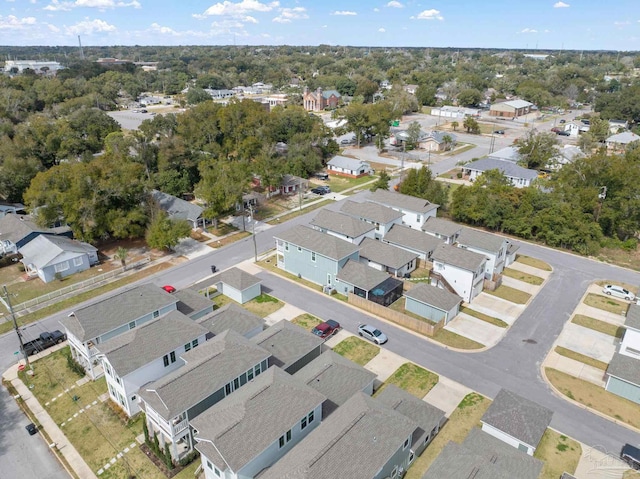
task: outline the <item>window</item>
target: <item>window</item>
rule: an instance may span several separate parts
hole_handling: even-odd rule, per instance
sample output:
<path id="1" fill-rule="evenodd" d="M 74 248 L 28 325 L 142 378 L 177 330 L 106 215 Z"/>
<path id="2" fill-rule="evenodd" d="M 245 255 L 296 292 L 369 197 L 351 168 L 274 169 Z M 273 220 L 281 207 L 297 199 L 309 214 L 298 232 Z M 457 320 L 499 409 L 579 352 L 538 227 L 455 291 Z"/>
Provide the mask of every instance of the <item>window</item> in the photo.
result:
<path id="1" fill-rule="evenodd" d="M 279 438 L 279 447 L 281 448 L 285 446 L 288 442 L 290 442 L 292 437 L 291 430 L 288 430 L 286 433 Z"/>
<path id="2" fill-rule="evenodd" d="M 192 347 L 194 348 L 198 346 L 198 340 L 197 338 L 193 340 L 192 343 Z"/>
<path id="3" fill-rule="evenodd" d="M 83 258 L 81 257 L 77 257 L 73 259 L 73 265 L 76 266 L 82 266 L 83 262 Z"/>
<path id="4" fill-rule="evenodd" d="M 228 395 L 232 392 L 232 384 L 230 383 L 225 385 L 225 394 Z"/>
<path id="5" fill-rule="evenodd" d="M 307 417 L 304 417 L 301 421 L 301 430 L 304 430 L 307 426 Z"/>
<path id="6" fill-rule="evenodd" d="M 289 245 L 286 241 L 285 244 L 285 251 L 289 251 Z"/>
<path id="7" fill-rule="evenodd" d="M 316 260 L 316 254 L 315 252 L 311 252 L 311 261 L 315 262 Z"/>
<path id="8" fill-rule="evenodd" d="M 152 315 L 154 319 L 159 317 L 159 311 L 155 310 L 157 311 L 154 311 Z"/>
<path id="9" fill-rule="evenodd" d="M 327 274 L 327 284 L 329 285 L 333 284 L 331 283 L 332 279 L 331 274 Z"/>
<path id="10" fill-rule="evenodd" d="M 235 378 L 233 382 L 234 388 L 234 390 L 239 388 L 240 387 L 239 380 L 237 377 L 236 380 Z"/>
<path id="11" fill-rule="evenodd" d="M 314 411 L 311 411 L 308 416 L 308 422 L 311 423 L 314 421 Z"/>
<path id="12" fill-rule="evenodd" d="M 297 248 L 298 252 L 301 252 L 302 250 L 302 249 L 299 245 Z"/>
<path id="13" fill-rule="evenodd" d="M 261 372 L 261 368 L 260 365 L 257 365 L 254 367 L 255 375 L 256 376 L 260 375 L 262 371 Z"/>
<path id="14" fill-rule="evenodd" d="M 131 398 L 131 401 L 135 401 L 137 398 L 136 394 L 135 396 L 134 394 Z"/>
<path id="15" fill-rule="evenodd" d="M 290 430 L 288 430 L 286 434 L 286 439 L 288 443 L 291 440 L 292 436 L 292 431 Z"/>
<path id="16" fill-rule="evenodd" d="M 241 386 L 247 383 L 247 377 L 246 373 L 243 373 L 240 377 L 240 384 Z"/>
<path id="17" fill-rule="evenodd" d="M 391 477 L 394 478 L 396 478 L 398 474 L 398 466 L 395 466 L 391 473 Z"/>
<path id="18" fill-rule="evenodd" d="M 413 461 L 415 456 L 413 452 L 411 452 L 409 456 L 408 464 L 412 464 Z"/>
<path id="19" fill-rule="evenodd" d="M 184 349 L 186 353 L 188 351 L 191 350 L 191 343 L 188 343 L 184 345 Z"/>
<path id="20" fill-rule="evenodd" d="M 221 471 L 214 467 L 214 472 L 217 477 L 221 477 Z"/>
<path id="21" fill-rule="evenodd" d="M 69 262 L 67 261 L 65 261 L 55 265 L 54 270 L 55 268 L 55 272 L 61 272 L 65 271 L 69 269 Z"/>
<path id="22" fill-rule="evenodd" d="M 171 363 L 174 363 L 176 360 L 175 350 L 174 352 L 173 350 L 170 354 Z"/>
<path id="23" fill-rule="evenodd" d="M 171 352 L 169 355 L 165 355 L 163 358 L 163 362 L 165 367 L 167 367 L 171 364 L 172 364 L 176 361 L 176 357 L 175 352 Z"/>
<path id="24" fill-rule="evenodd" d="M 407 438 L 404 443 L 403 446 L 403 450 L 404 450 L 408 447 L 409 443 L 409 438 Z"/>
<path id="25" fill-rule="evenodd" d="M 251 370 L 247 371 L 247 377 L 248 381 L 249 381 L 253 380 L 254 376 L 254 371 L 253 369 L 249 369 Z"/>
<path id="26" fill-rule="evenodd" d="M 207 466 L 209 469 L 213 469 L 213 466 L 209 460 L 206 461 Z"/>
<path id="27" fill-rule="evenodd" d="M 135 321 L 131 321 L 133 322 L 130 322 L 128 326 L 130 330 L 135 328 L 136 326 L 136 325 Z"/>

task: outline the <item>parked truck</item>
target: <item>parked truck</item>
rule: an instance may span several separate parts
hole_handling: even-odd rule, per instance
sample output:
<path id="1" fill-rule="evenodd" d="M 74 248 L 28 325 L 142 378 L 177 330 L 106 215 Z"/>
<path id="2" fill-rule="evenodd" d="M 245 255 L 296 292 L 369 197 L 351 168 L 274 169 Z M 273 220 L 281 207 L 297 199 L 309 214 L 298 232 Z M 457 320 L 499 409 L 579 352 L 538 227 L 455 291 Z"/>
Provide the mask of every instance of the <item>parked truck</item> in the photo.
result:
<path id="1" fill-rule="evenodd" d="M 58 330 L 51 332 L 42 332 L 37 339 L 24 343 L 24 352 L 29 356 L 40 352 L 56 344 L 61 343 L 67 339 L 66 335 Z"/>

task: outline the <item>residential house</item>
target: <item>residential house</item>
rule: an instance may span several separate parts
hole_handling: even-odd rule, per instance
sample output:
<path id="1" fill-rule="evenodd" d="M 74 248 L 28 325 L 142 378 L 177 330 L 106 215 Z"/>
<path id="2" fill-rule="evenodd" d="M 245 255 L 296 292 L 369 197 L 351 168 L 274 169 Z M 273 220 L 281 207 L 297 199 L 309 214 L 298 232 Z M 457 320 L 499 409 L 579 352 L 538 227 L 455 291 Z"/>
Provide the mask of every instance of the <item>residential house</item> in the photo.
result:
<path id="1" fill-rule="evenodd" d="M 374 238 L 375 225 L 360 220 L 346 214 L 325 209 L 321 209 L 314 219 L 311 221 L 310 225 L 317 230 L 355 244 L 360 244 L 365 237 Z"/>
<path id="2" fill-rule="evenodd" d="M 557 152 L 551 160 L 548 166 L 549 169 L 556 170 L 560 169 L 564 165 L 572 163 L 576 160 L 582 158 L 586 156 L 581 149 L 575 146 L 571 145 L 564 145 L 563 147 L 557 146 Z"/>
<path id="3" fill-rule="evenodd" d="M 138 392 L 142 407 L 146 414 L 147 427 L 151 436 L 156 435 L 163 450 L 168 443 L 173 460 L 179 460 L 194 449 L 193 435 L 189 423 L 218 402 L 242 389 L 245 385 L 267 371 L 270 354 L 262 348 L 233 331 L 229 330 L 180 355 L 184 365 L 159 379 L 143 386 Z"/>
<path id="4" fill-rule="evenodd" d="M 269 368 L 266 372 L 248 383 L 244 388 L 214 405 L 190 423 L 196 432 L 197 449 L 201 454 L 202 465 L 206 479 L 251 479 L 276 462 L 319 426 L 321 419 L 321 408 L 326 396 L 278 368 Z"/>
<path id="5" fill-rule="evenodd" d="M 480 109 L 451 106 L 447 106 L 437 107 L 432 108 L 430 114 L 432 116 L 436 116 L 440 118 L 445 118 L 450 119 L 454 121 L 463 121 L 467 117 L 479 117 L 480 113 Z"/>
<path id="6" fill-rule="evenodd" d="M 446 324 L 456 317 L 459 312 L 462 301 L 461 297 L 445 289 L 430 285 L 431 284 L 422 283 L 414 286 L 405 293 L 405 310 L 427 319 L 435 323 L 444 320 L 444 324 Z"/>
<path id="7" fill-rule="evenodd" d="M 11 214 L 6 214 L 0 218 L 0 254 L 15 254 L 21 248 L 40 235 L 45 235 L 63 236 L 69 238 L 73 237 L 71 230 L 68 226 L 49 228 L 38 226 L 32 216 Z"/>
<path id="8" fill-rule="evenodd" d="M 463 175 L 468 176 L 470 181 L 474 181 L 484 173 L 490 170 L 499 170 L 511 183 L 515 187 L 520 188 L 529 187 L 533 181 L 538 178 L 538 171 L 524 168 L 510 161 L 497 160 L 490 158 L 483 158 L 463 165 Z"/>
<path id="9" fill-rule="evenodd" d="M 233 267 L 217 275 L 212 279 L 213 283 L 219 292 L 240 304 L 243 304 L 255 298 L 261 294 L 261 279 L 236 267 Z"/>
<path id="10" fill-rule="evenodd" d="M 415 95 L 419 85 L 414 84 L 410 84 L 408 85 L 404 85 L 403 87 L 404 91 L 410 94 Z"/>
<path id="11" fill-rule="evenodd" d="M 465 249 L 485 256 L 487 260 L 485 267 L 485 278 L 494 282 L 499 274 L 500 276 L 504 269 L 509 243 L 505 238 L 494 234 L 469 228 L 463 228 L 457 240 L 457 247 Z"/>
<path id="12" fill-rule="evenodd" d="M 485 256 L 474 252 L 446 244 L 442 244 L 432 254 L 433 268 L 430 274 L 432 285 L 444 287 L 457 294 L 469 303 L 483 290 L 485 265 L 487 260 Z"/>
<path id="13" fill-rule="evenodd" d="M 303 107 L 308 111 L 316 111 L 314 112 L 322 111 L 326 109 L 335 109 L 338 105 L 341 99 L 341 94 L 335 90 L 329 90 L 323 91 L 323 89 L 319 88 L 313 93 L 307 86 L 303 90 Z"/>
<path id="14" fill-rule="evenodd" d="M 26 207 L 19 203 L 8 203 L 0 201 L 0 218 L 8 214 L 14 214 L 16 215 L 20 214 L 24 215 L 26 212 Z M 1 247 L 0 250 L 1 253 Z"/>
<path id="15" fill-rule="evenodd" d="M 534 110 L 534 104 L 524 100 L 509 100 L 511 101 L 497 102 L 491 105 L 489 115 L 504 118 L 510 118 L 514 119 L 528 114 Z"/>
<path id="16" fill-rule="evenodd" d="M 394 224 L 401 224 L 404 213 L 379 204 L 371 202 L 358 203 L 353 201 L 347 200 L 342 206 L 340 211 L 360 220 L 364 221 L 375 226 L 374 238 L 377 239 L 384 237 Z"/>
<path id="17" fill-rule="evenodd" d="M 576 122 L 568 122 L 570 123 L 565 123 L 564 127 L 564 131 L 568 131 L 571 138 L 577 138 L 581 134 L 588 132 L 591 126 Z"/>
<path id="18" fill-rule="evenodd" d="M 410 463 L 411 453 L 410 443 L 417 425 L 402 414 L 391 409 L 381 402 L 359 391 L 326 419 L 310 434 L 281 459 L 261 475 L 259 479 L 314 479 L 337 478 L 381 479 L 402 477 Z"/>
<path id="19" fill-rule="evenodd" d="M 367 198 L 367 201 L 379 204 L 403 213 L 402 223 L 411 228 L 420 229 L 427 218 L 436 216 L 439 205 L 432 203 L 427 200 L 404 194 L 392 192 L 382 189 L 378 189 Z"/>
<path id="20" fill-rule="evenodd" d="M 505 263 L 505 267 L 509 266 L 515 262 L 517 258 L 517 251 L 518 251 L 520 247 L 509 241 L 507 241 L 507 250 Z"/>
<path id="21" fill-rule="evenodd" d="M 609 132 L 612 134 L 622 133 L 623 132 L 629 128 L 629 124 L 628 121 L 624 120 L 620 120 L 610 119 L 609 121 L 608 119 L 609 127 Z"/>
<path id="22" fill-rule="evenodd" d="M 349 260 L 339 272 L 336 278 L 336 290 L 345 295 L 352 293 L 363 298 L 384 306 L 388 306 L 393 303 L 402 296 L 403 288 L 403 282 L 391 276 L 384 272 L 354 260 Z"/>
<path id="23" fill-rule="evenodd" d="M 323 351 L 324 340 L 295 324 L 283 319 L 253 337 L 251 341 L 270 353 L 269 365 L 280 368 L 289 374 L 293 374 L 320 355 Z"/>
<path id="24" fill-rule="evenodd" d="M 626 315 L 624 325 L 625 330 L 617 352 L 614 355 L 608 366 L 606 373 L 607 381 L 605 387 L 607 391 L 614 393 L 636 403 L 640 404 L 640 306 L 636 304 L 631 304 Z"/>
<path id="25" fill-rule="evenodd" d="M 370 175 L 372 172 L 371 168 L 368 162 L 361 160 L 337 155 L 327 162 L 327 169 L 328 173 L 333 175 L 354 178 L 358 178 Z"/>
<path id="26" fill-rule="evenodd" d="M 182 289 L 173 293 L 174 297 L 178 298 L 177 306 L 177 310 L 192 320 L 197 320 L 213 312 L 214 303 L 207 297 L 191 289 Z"/>
<path id="27" fill-rule="evenodd" d="M 349 259 L 359 260 L 359 247 L 349 242 L 302 225 L 299 225 L 275 235 L 277 254 L 277 267 L 319 285 L 333 287 L 336 275 Z"/>
<path id="28" fill-rule="evenodd" d="M 502 388 L 481 419 L 482 431 L 527 454 L 532 457 L 542 437 L 550 423 L 553 415 L 552 411 L 530 400 Z"/>
<path id="29" fill-rule="evenodd" d="M 446 421 L 445 412 L 423 400 L 392 384 L 389 384 L 377 394 L 376 399 L 391 409 L 398 412 L 419 426 L 413 432 L 411 443 L 411 454 L 419 457 L 426 448 L 436 436 Z M 411 455 L 409 461 L 412 462 Z"/>
<path id="30" fill-rule="evenodd" d="M 103 375 L 103 369 L 99 364 L 100 360 L 96 346 L 108 340 L 177 309 L 178 298 L 173 296 L 153 284 L 143 284 L 76 310 L 60 321 L 65 329 L 72 357 L 84 367 L 87 373 L 93 380 Z"/>
<path id="31" fill-rule="evenodd" d="M 517 163 L 521 161 L 522 157 L 519 152 L 517 147 L 513 146 L 510 146 L 500 149 L 488 154 L 487 157 L 488 158 L 496 160 L 508 161 L 513 163 Z"/>
<path id="32" fill-rule="evenodd" d="M 434 151 L 439 152 L 451 150 L 457 144 L 457 136 L 450 132 L 435 131 L 431 131 L 419 140 L 419 148 L 429 151 Z"/>
<path id="33" fill-rule="evenodd" d="M 207 329 L 212 335 L 216 336 L 229 329 L 234 331 L 248 339 L 250 339 L 264 330 L 265 324 L 265 320 L 244 308 L 234 303 L 228 303 L 205 317 L 198 319 L 197 322 Z"/>
<path id="34" fill-rule="evenodd" d="M 361 366 L 331 350 L 327 350 L 311 362 L 295 373 L 294 377 L 327 397 L 322 406 L 322 420 L 324 420 L 340 406 L 346 403 L 348 399 L 358 392 L 362 392 L 370 396 L 373 394 L 375 380 L 377 375 Z"/>
<path id="35" fill-rule="evenodd" d="M 616 134 L 609 137 L 605 141 L 608 151 L 614 153 L 624 153 L 628 145 L 633 142 L 640 140 L 640 136 L 632 132 L 628 131 Z"/>
<path id="36" fill-rule="evenodd" d="M 511 447 L 477 428 L 473 428 L 467 436 L 461 445 L 450 440 L 433 462 L 422 479 L 467 479 L 471 478 L 482 479 L 539 479 L 544 463 L 541 461 Z"/>
<path id="37" fill-rule="evenodd" d="M 181 355 L 206 341 L 206 329 L 178 311 L 171 311 L 163 316 L 124 333 L 97 346 L 104 371 L 109 394 L 111 399 L 122 408 L 130 418 L 140 411 L 137 394 L 143 385 L 156 380 L 184 365 Z"/>
<path id="38" fill-rule="evenodd" d="M 404 277 L 416 269 L 418 254 L 386 243 L 369 238 L 365 238 L 361 244 L 359 253 L 361 262 L 373 268 L 388 272 L 397 277 Z"/>
<path id="39" fill-rule="evenodd" d="M 413 229 L 404 225 L 394 225 L 385 235 L 382 241 L 389 244 L 416 254 L 423 261 L 431 261 L 431 257 L 435 249 L 444 242 L 443 240 L 419 230 L 420 229 Z"/>
<path id="40" fill-rule="evenodd" d="M 421 228 L 426 234 L 433 236 L 444 241 L 444 243 L 452 245 L 456 242 L 459 235 L 462 230 L 462 226 L 454 222 L 440 218 L 430 217 L 424 223 Z"/>
<path id="41" fill-rule="evenodd" d="M 50 282 L 57 278 L 63 278 L 88 269 L 99 262 L 98 255 L 98 249 L 89 244 L 61 236 L 54 236 L 44 234 L 37 237 L 18 250 L 22 257 L 21 261 L 27 274 L 32 277 L 37 276 L 45 283 Z"/>
<path id="42" fill-rule="evenodd" d="M 292 195 L 300 193 L 305 191 L 308 187 L 309 181 L 298 176 L 293 175 L 289 174 L 285 174 L 282 179 L 280 184 L 279 189 L 280 194 L 285 195 Z"/>
<path id="43" fill-rule="evenodd" d="M 193 229 L 204 228 L 207 222 L 202 216 L 204 208 L 196 204 L 191 203 L 175 196 L 156 190 L 151 190 L 151 196 L 161 210 L 166 212 L 170 219 L 179 220 L 187 220 Z"/>

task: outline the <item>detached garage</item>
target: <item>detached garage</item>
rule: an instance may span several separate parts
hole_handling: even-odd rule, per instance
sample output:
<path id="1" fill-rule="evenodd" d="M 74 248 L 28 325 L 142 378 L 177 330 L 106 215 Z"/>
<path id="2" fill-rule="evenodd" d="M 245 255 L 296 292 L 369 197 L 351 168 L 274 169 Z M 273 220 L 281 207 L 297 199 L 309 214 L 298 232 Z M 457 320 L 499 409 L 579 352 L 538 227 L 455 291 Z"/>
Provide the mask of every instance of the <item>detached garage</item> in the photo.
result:
<path id="1" fill-rule="evenodd" d="M 220 293 L 241 304 L 248 302 L 261 294 L 261 280 L 254 276 L 238 268 L 234 267 L 218 275 L 214 279 L 214 284 Z"/>
<path id="2" fill-rule="evenodd" d="M 405 293 L 405 309 L 411 312 L 436 323 L 444 320 L 445 325 L 454 318 L 458 314 L 462 298 L 446 290 L 424 283 L 420 283 Z"/>

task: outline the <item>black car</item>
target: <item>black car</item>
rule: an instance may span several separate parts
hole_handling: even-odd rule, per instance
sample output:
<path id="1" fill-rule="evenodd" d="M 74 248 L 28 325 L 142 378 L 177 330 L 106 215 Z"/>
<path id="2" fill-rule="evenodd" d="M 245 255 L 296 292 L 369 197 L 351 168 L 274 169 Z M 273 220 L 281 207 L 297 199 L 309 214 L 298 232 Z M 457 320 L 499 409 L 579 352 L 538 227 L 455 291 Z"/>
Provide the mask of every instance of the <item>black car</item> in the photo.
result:
<path id="1" fill-rule="evenodd" d="M 504 135 L 505 133 L 505 131 L 503 130 L 496 130 L 492 133 L 497 134 Z"/>
<path id="2" fill-rule="evenodd" d="M 569 131 L 564 130 L 560 130 L 562 131 L 557 132 L 557 135 L 562 136 L 569 136 L 571 135 Z"/>
<path id="3" fill-rule="evenodd" d="M 311 189 L 311 192 L 315 194 L 322 195 L 320 196 L 327 194 L 331 192 L 330 187 L 326 186 L 321 186 Z"/>
<path id="4" fill-rule="evenodd" d="M 622 448 L 621 455 L 621 459 L 627 463 L 631 468 L 636 470 L 640 470 L 640 451 L 637 447 L 627 444 Z"/>
<path id="5" fill-rule="evenodd" d="M 30 435 L 35 435 L 37 432 L 37 428 L 34 423 L 29 423 L 29 424 L 25 426 L 25 428 L 29 434 Z"/>

